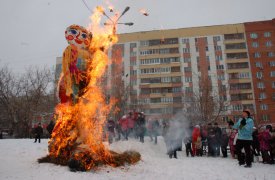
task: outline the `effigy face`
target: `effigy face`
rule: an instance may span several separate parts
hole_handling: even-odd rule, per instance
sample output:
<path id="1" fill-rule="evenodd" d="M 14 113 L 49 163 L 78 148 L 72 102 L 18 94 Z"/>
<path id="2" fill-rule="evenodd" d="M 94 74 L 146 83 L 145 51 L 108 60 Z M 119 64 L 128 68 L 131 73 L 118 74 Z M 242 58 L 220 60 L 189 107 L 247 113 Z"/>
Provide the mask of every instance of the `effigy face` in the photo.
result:
<path id="1" fill-rule="evenodd" d="M 68 27 L 65 32 L 65 36 L 68 43 L 68 44 L 73 45 L 74 45 L 78 48 L 84 49 L 88 47 L 90 43 L 90 36 L 88 32 L 84 27 L 77 25 L 72 25 Z"/>

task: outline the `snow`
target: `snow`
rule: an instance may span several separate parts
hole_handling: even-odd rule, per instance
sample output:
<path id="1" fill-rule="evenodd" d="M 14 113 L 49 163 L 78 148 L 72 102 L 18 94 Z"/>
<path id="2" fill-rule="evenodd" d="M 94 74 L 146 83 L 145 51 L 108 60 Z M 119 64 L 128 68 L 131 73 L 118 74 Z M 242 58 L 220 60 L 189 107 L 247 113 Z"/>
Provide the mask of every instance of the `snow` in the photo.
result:
<path id="1" fill-rule="evenodd" d="M 141 153 L 142 159 L 138 164 L 116 168 L 105 166 L 96 171 L 84 172 L 73 172 L 69 171 L 68 167 L 60 166 L 46 163 L 42 164 L 37 163 L 37 159 L 46 155 L 47 153 L 47 139 L 42 139 L 42 143 L 33 143 L 33 139 L 4 139 L 0 140 L 0 148 L 1 152 L 0 157 L 0 179 L 17 180 L 25 179 L 26 180 L 32 179 L 47 180 L 53 179 L 62 180 L 78 179 L 85 180 L 97 179 L 98 180 L 114 179 L 149 180 L 161 180 L 174 179 L 172 180 L 195 179 L 211 180 L 226 179 L 230 180 L 239 179 L 263 179 L 268 180 L 275 179 L 275 165 L 271 165 L 259 163 L 253 163 L 252 168 L 248 168 L 240 167 L 235 159 L 218 157 L 217 158 L 207 157 L 185 157 L 185 151 L 178 151 L 178 159 L 169 159 L 166 153 L 166 148 L 162 137 L 159 137 L 159 143 L 156 145 L 149 141 L 149 138 L 145 138 L 145 143 L 143 144 L 134 139 L 130 139 L 129 141 L 123 141 L 115 142 L 110 145 L 110 149 L 120 152 L 127 150 L 134 150 Z"/>

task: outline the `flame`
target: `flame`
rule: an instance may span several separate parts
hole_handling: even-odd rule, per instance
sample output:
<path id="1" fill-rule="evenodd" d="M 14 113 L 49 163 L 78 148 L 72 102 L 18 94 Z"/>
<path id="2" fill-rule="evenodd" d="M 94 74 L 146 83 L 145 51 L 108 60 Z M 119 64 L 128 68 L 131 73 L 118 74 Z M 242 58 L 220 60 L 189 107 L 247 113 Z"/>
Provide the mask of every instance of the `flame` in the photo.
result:
<path id="1" fill-rule="evenodd" d="M 140 12 L 141 13 L 146 16 L 150 16 L 149 15 L 145 9 L 141 9 Z"/>
<path id="2" fill-rule="evenodd" d="M 106 26 L 102 28 L 100 25 L 101 18 L 104 12 L 103 8 L 98 6 L 94 11 L 94 13 L 91 17 L 91 23 L 88 28 L 88 31 L 92 32 L 93 38 L 88 49 L 88 53 L 92 55 L 88 61 L 87 76 L 89 81 L 84 94 L 80 97 L 76 103 L 70 102 L 56 105 L 56 109 L 57 119 L 55 127 L 52 134 L 52 137 L 49 142 L 49 155 L 65 161 L 72 159 L 81 161 L 86 171 L 96 166 L 100 162 L 104 162 L 107 164 L 112 164 L 111 161 L 112 157 L 109 151 L 105 147 L 102 142 L 103 132 L 103 127 L 108 113 L 114 102 L 113 99 L 110 104 L 106 104 L 104 93 L 102 90 L 102 84 L 101 79 L 105 72 L 106 67 L 108 64 L 108 57 L 106 52 L 110 46 L 117 42 L 118 38 L 114 33 L 114 27 Z"/>
<path id="3" fill-rule="evenodd" d="M 111 6 L 108 7 L 110 12 L 113 12 L 114 10 L 115 9 Z"/>

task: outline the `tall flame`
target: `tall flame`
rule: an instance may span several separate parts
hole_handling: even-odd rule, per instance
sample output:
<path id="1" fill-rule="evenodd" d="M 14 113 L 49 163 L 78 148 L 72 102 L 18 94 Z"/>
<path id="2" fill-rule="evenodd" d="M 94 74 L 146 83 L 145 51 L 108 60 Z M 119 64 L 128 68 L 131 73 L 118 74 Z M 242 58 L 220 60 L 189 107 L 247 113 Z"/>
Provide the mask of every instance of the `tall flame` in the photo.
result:
<path id="1" fill-rule="evenodd" d="M 108 57 L 106 52 L 111 45 L 117 42 L 118 39 L 113 30 L 116 27 L 105 26 L 104 28 L 100 27 L 100 23 L 104 10 L 102 7 L 97 7 L 91 17 L 92 24 L 88 26 L 88 31 L 93 32 L 93 37 L 88 49 L 88 51 L 91 56 L 88 60 L 87 76 L 89 81 L 84 94 L 80 97 L 76 103 L 66 103 L 57 105 L 56 110 L 58 117 L 51 139 L 49 142 L 49 151 L 50 155 L 61 160 L 68 161 L 71 159 L 80 160 L 83 165 L 85 170 L 88 170 L 92 168 L 99 162 L 104 162 L 109 165 L 112 158 L 108 150 L 104 147 L 102 140 L 103 134 L 103 127 L 108 113 L 112 104 L 107 105 L 106 103 L 104 94 L 102 90 L 103 83 L 101 81 L 108 63 Z"/>

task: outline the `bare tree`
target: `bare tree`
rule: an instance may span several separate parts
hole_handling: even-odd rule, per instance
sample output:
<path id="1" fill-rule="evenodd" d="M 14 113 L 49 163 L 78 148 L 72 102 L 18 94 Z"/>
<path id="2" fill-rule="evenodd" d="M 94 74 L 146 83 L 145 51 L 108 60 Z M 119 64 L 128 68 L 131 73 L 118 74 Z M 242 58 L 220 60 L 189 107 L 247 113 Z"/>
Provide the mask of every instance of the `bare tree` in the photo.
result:
<path id="1" fill-rule="evenodd" d="M 26 72 L 18 77 L 16 77 L 8 67 L 5 66 L 0 69 L 0 103 L 1 108 L 5 110 L 5 118 L 6 120 L 5 125 L 12 129 L 17 137 L 30 137 L 30 128 L 32 124 L 32 121 L 35 115 L 38 114 L 53 112 L 54 104 L 53 99 L 53 85 L 51 84 L 53 81 L 53 74 L 48 68 L 29 67 Z"/>
<path id="2" fill-rule="evenodd" d="M 196 91 L 191 94 L 187 94 L 189 95 L 185 98 L 185 104 L 187 108 L 187 118 L 194 124 L 204 124 L 211 123 L 217 121 L 225 109 L 226 105 L 226 102 L 224 98 L 220 94 L 218 91 L 214 91 L 211 82 L 212 81 L 208 79 L 210 78 L 204 78 L 199 80 L 199 91 L 196 92 Z"/>

